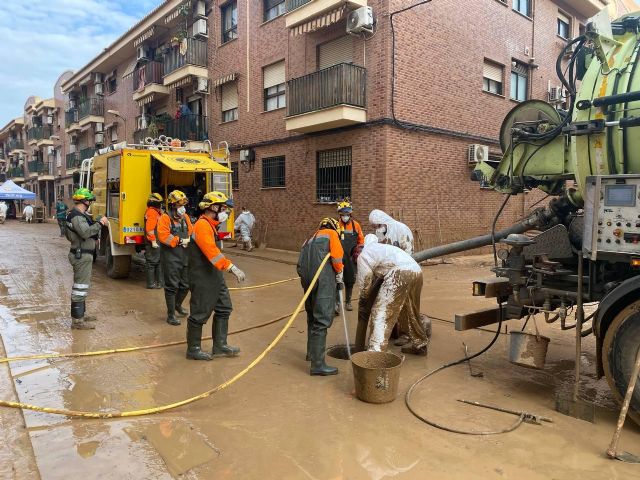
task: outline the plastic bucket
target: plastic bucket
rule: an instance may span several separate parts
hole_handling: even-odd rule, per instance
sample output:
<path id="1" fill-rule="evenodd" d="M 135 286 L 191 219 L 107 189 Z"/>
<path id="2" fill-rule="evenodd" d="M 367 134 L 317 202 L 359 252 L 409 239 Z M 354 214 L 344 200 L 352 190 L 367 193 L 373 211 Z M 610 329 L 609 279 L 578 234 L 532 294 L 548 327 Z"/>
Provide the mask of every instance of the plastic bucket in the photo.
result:
<path id="1" fill-rule="evenodd" d="M 510 334 L 510 348 L 509 361 L 514 364 L 528 368 L 543 369 L 545 363 L 547 351 L 550 340 L 549 338 L 541 335 L 537 335 L 524 332 L 512 331 Z"/>
<path id="2" fill-rule="evenodd" d="M 387 403 L 393 401 L 396 397 L 399 383 L 400 371 L 404 359 L 394 353 L 386 352 L 363 351 L 353 354 L 351 358 L 354 376 L 355 386 L 355 390 L 357 398 L 365 402 L 372 403 Z"/>

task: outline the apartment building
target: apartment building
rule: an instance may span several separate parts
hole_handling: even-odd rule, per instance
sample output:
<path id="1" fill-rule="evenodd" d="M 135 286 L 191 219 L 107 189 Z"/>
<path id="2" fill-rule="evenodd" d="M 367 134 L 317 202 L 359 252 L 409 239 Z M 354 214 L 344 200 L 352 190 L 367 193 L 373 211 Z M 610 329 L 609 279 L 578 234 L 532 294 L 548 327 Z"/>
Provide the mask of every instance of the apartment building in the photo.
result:
<path id="1" fill-rule="evenodd" d="M 231 147 L 236 204 L 249 207 L 259 220 L 256 236 L 275 247 L 297 249 L 323 216 L 335 215 L 335 202 L 347 196 L 353 199 L 356 217 L 364 221 L 371 208 L 382 208 L 413 227 L 419 248 L 487 232 L 502 198 L 469 179 L 475 154 L 499 158 L 500 150 L 497 140 L 502 119 L 520 101 L 535 98 L 551 101 L 562 109 L 563 97 L 555 72 L 555 60 L 570 38 L 578 35 L 587 19 L 605 6 L 600 0 L 475 0 L 464 3 L 440 0 L 405 10 L 413 3 L 405 0 L 206 0 L 166 0 L 86 65 L 58 81 L 53 122 L 64 130 L 51 145 L 43 142 L 50 106 L 30 104 L 30 113 L 7 124 L 0 133 L 5 158 L 32 160 L 28 137 L 42 135 L 39 158 L 45 158 L 52 146 L 61 150 L 62 168 L 54 176 L 54 189 L 72 189 L 74 171 L 99 148 L 118 142 L 141 143 L 161 135 L 189 140 L 227 141 Z M 372 7 L 374 26 L 347 34 L 348 15 L 364 6 Z M 504 224 L 519 216 L 540 197 L 532 195 L 523 202 L 512 201 L 504 215 Z M 38 175 L 37 187 L 27 166 L 25 184 L 42 189 Z M 28 116 L 40 112 L 42 123 Z"/>

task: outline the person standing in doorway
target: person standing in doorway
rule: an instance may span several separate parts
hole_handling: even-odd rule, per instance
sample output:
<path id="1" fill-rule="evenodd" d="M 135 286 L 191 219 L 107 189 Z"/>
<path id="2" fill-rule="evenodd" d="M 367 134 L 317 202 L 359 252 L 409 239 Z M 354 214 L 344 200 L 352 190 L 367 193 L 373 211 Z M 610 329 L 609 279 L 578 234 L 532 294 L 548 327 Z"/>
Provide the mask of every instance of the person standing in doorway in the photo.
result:
<path id="1" fill-rule="evenodd" d="M 152 193 L 149 197 L 147 203 L 147 207 L 144 218 L 145 222 L 145 253 L 146 289 L 162 288 L 162 282 L 160 276 L 161 271 L 160 264 L 160 248 L 156 238 L 158 221 L 162 213 L 162 205 L 163 199 L 161 195 L 157 193 Z"/>
<path id="2" fill-rule="evenodd" d="M 73 270 L 74 281 L 71 293 L 71 312 L 72 322 L 71 329 L 95 329 L 94 325 L 86 322 L 97 320 L 96 318 L 85 314 L 85 305 L 90 285 L 94 253 L 96 248 L 96 242 L 103 226 L 108 225 L 108 218 L 100 216 L 94 220 L 87 211 L 95 198 L 92 192 L 85 188 L 79 188 L 73 195 L 74 208 L 69 211 L 66 217 L 66 223 L 65 234 L 71 245 L 68 258 Z"/>
<path id="3" fill-rule="evenodd" d="M 189 285 L 191 290 L 190 313 L 187 323 L 187 347 L 186 358 L 196 360 L 210 360 L 214 357 L 221 356 L 233 357 L 239 354 L 240 349 L 227 344 L 228 327 L 232 306 L 231 300 L 223 272 L 229 272 L 235 276 L 239 283 L 244 282 L 245 274 L 221 253 L 217 229 L 218 225 L 228 219 L 228 210 L 233 207 L 233 203 L 223 192 L 208 192 L 199 204 L 202 215 L 194 224 L 193 241 L 189 249 L 189 264 L 190 268 Z M 211 355 L 201 350 L 202 329 L 213 313 L 213 347 Z"/>
<path id="4" fill-rule="evenodd" d="M 255 225 L 255 217 L 246 207 L 242 207 L 242 213 L 235 219 L 234 226 L 234 230 L 240 234 L 240 238 L 242 242 L 242 248 L 250 252 L 253 248 L 251 234 L 252 236 L 252 231 Z"/>
<path id="5" fill-rule="evenodd" d="M 353 309 L 351 301 L 352 297 L 353 287 L 356 281 L 356 265 L 352 259 L 352 256 L 356 248 L 364 245 L 364 236 L 360 224 L 352 218 L 352 202 L 348 199 L 339 203 L 337 208 L 339 217 L 338 221 L 341 229 L 340 239 L 344 252 L 344 274 L 346 310 L 352 311 Z"/>
<path id="6" fill-rule="evenodd" d="M 188 256 L 187 249 L 193 229 L 191 221 L 186 212 L 186 206 L 188 202 L 186 195 L 181 190 L 173 190 L 168 196 L 168 212 L 161 214 L 157 224 L 157 238 L 160 242 L 160 259 L 164 280 L 165 299 L 167 308 L 167 323 L 174 325 L 180 325 L 180 320 L 176 318 L 176 313 L 181 316 L 185 316 L 189 313 L 181 306 L 189 291 L 188 274 Z"/>
<path id="7" fill-rule="evenodd" d="M 66 223 L 66 219 L 68 208 L 61 197 L 59 197 L 56 204 L 56 218 L 59 226 L 60 232 L 60 237 L 65 236 Z"/>

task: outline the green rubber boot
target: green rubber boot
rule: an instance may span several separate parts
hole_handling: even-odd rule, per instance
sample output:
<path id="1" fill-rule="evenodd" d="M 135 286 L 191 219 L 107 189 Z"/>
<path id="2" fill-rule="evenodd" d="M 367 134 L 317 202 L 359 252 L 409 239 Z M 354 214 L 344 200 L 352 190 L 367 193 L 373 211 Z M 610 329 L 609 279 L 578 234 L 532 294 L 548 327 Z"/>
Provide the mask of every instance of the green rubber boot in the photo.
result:
<path id="1" fill-rule="evenodd" d="M 186 359 L 211 361 L 213 359 L 208 353 L 201 350 L 202 326 L 189 323 L 187 325 L 187 344 Z"/>
<path id="2" fill-rule="evenodd" d="M 213 331 L 214 341 L 212 353 L 214 357 L 226 356 L 231 357 L 237 356 L 240 352 L 239 348 L 231 346 L 227 344 L 228 323 L 228 319 L 218 319 L 214 318 L 214 326 Z"/>
<path id="3" fill-rule="evenodd" d="M 326 338 L 326 330 L 318 333 L 313 334 L 310 339 L 310 351 L 311 357 L 310 376 L 325 376 L 338 374 L 338 368 L 329 366 L 325 362 Z"/>

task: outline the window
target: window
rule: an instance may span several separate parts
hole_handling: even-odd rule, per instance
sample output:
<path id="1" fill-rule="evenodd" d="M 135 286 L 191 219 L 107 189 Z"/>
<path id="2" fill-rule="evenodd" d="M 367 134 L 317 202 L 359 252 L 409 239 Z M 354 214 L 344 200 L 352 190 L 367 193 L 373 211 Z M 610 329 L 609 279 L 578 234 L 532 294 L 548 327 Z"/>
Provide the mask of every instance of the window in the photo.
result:
<path id="1" fill-rule="evenodd" d="M 277 156 L 279 157 L 263 158 L 262 161 L 262 188 L 274 188 L 285 187 L 285 156 Z"/>
<path id="2" fill-rule="evenodd" d="M 515 61 L 512 64 L 510 94 L 510 98 L 514 100 L 521 101 L 527 100 L 528 92 L 528 68 L 526 64 Z"/>
<path id="3" fill-rule="evenodd" d="M 221 7 L 222 31 L 222 44 L 238 37 L 237 26 L 237 4 L 235 0 L 228 3 Z"/>
<path id="4" fill-rule="evenodd" d="M 524 15 L 529 16 L 531 16 L 530 7 L 530 0 L 513 0 L 513 9 Z"/>
<path id="5" fill-rule="evenodd" d="M 238 190 L 239 188 L 239 163 L 237 162 L 231 162 L 232 178 L 232 189 L 234 190 Z"/>
<path id="6" fill-rule="evenodd" d="M 317 201 L 327 203 L 336 202 L 341 199 L 347 197 L 351 197 L 351 179 L 352 151 L 351 147 L 346 147 L 317 152 L 317 167 L 316 172 L 317 194 Z"/>
<path id="7" fill-rule="evenodd" d="M 115 93 L 117 89 L 117 72 L 115 69 L 108 78 L 107 76 L 106 83 L 106 93 L 109 94 Z"/>
<path id="8" fill-rule="evenodd" d="M 264 20 L 265 22 L 284 14 L 285 12 L 285 0 L 264 0 Z"/>
<path id="9" fill-rule="evenodd" d="M 229 122 L 238 119 L 238 96 L 236 82 L 229 82 L 221 85 L 222 122 Z"/>
<path id="10" fill-rule="evenodd" d="M 110 142 L 113 143 L 117 143 L 118 138 L 117 133 L 117 125 L 113 125 L 109 130 L 109 134 Z"/>
<path id="11" fill-rule="evenodd" d="M 570 18 L 564 14 L 558 11 L 557 24 L 557 34 L 564 39 L 568 39 L 570 35 Z"/>
<path id="12" fill-rule="evenodd" d="M 285 62 L 281 61 L 263 68 L 264 105 L 264 111 L 270 111 L 286 107 L 285 80 Z"/>
<path id="13" fill-rule="evenodd" d="M 68 198 L 72 198 L 74 191 L 74 186 L 73 184 L 69 184 L 68 187 Z"/>
<path id="14" fill-rule="evenodd" d="M 503 66 L 485 59 L 483 70 L 483 89 L 484 91 L 500 95 L 503 95 Z"/>

